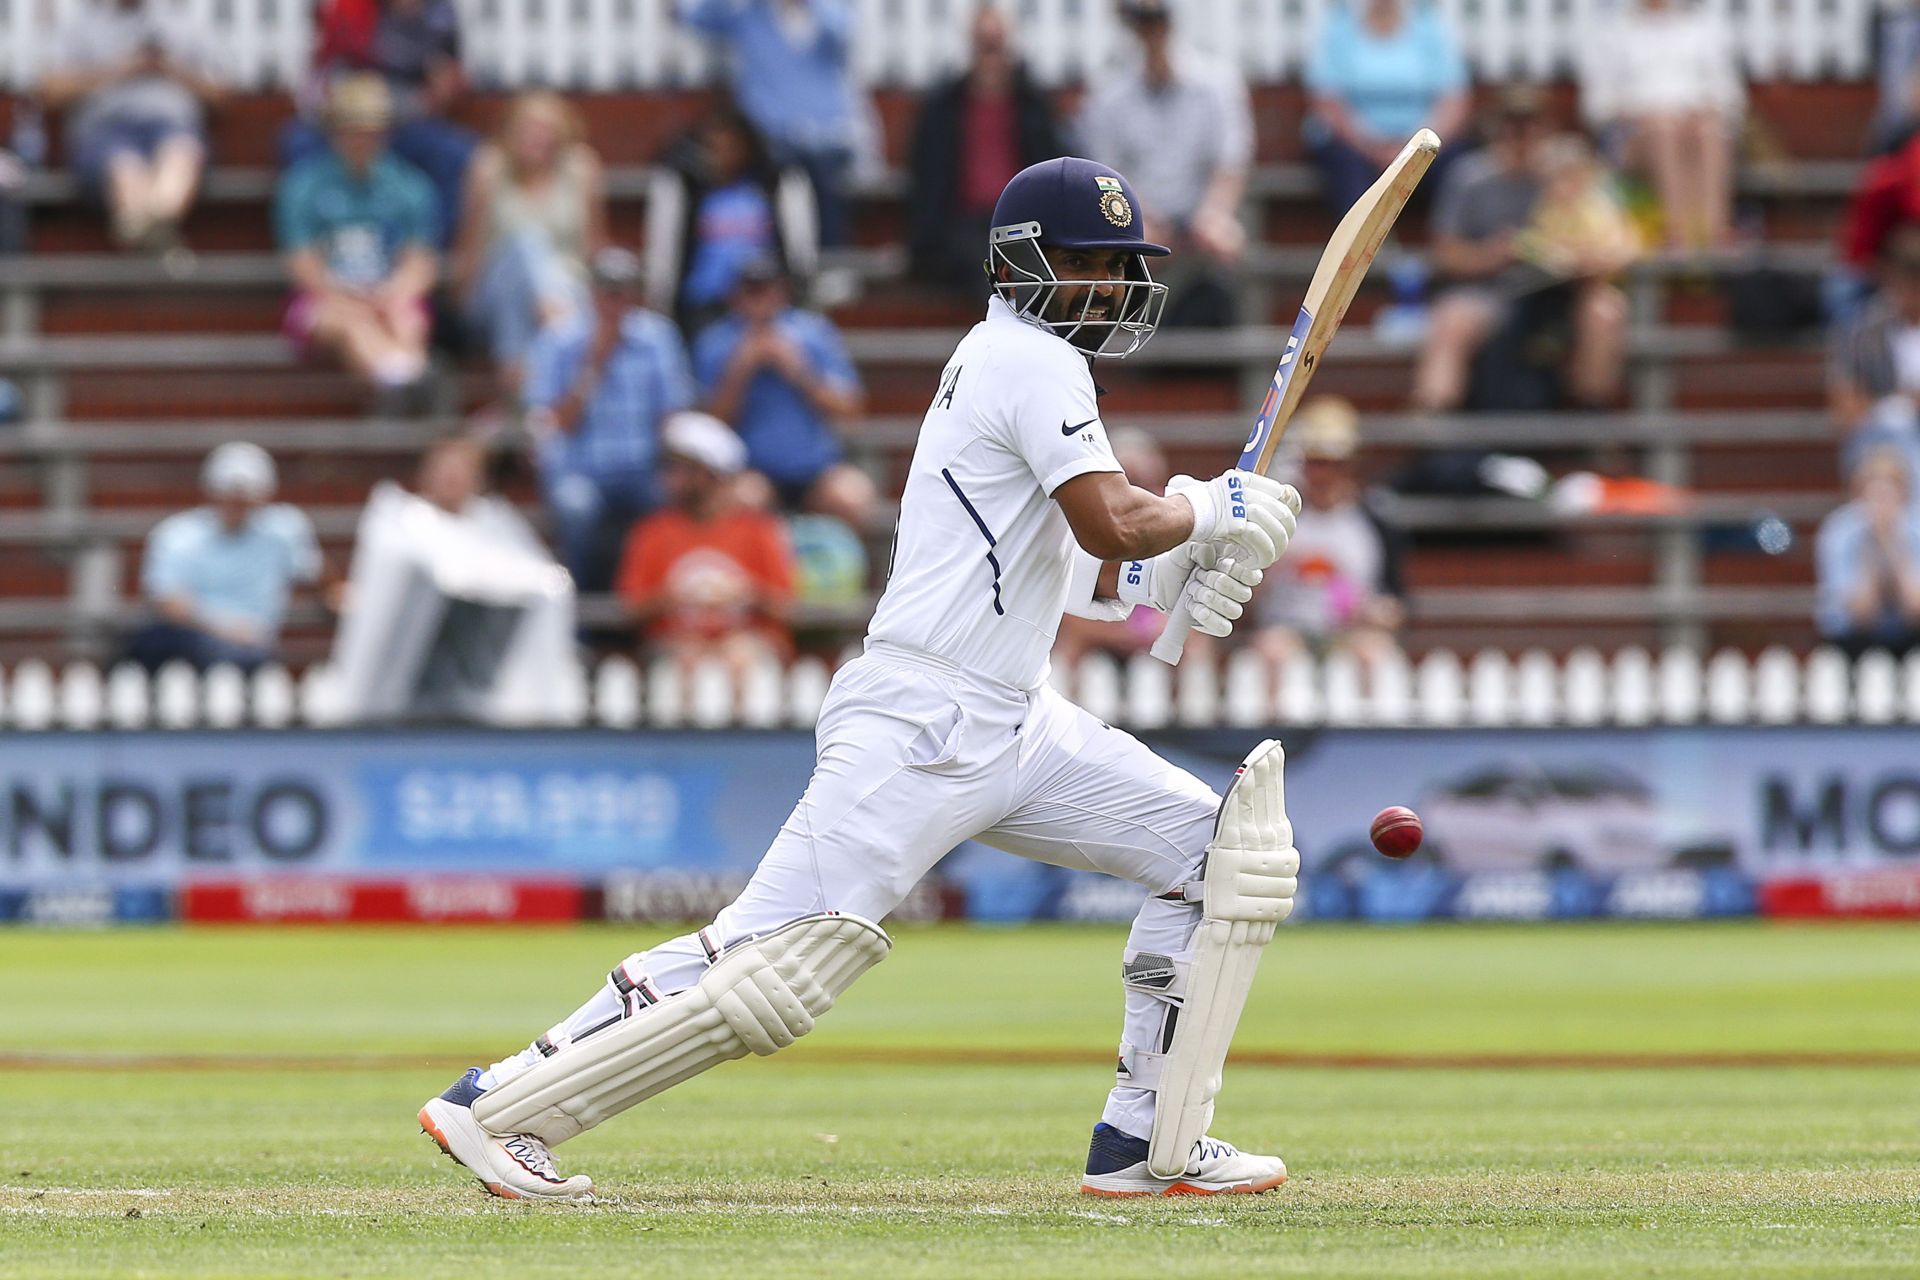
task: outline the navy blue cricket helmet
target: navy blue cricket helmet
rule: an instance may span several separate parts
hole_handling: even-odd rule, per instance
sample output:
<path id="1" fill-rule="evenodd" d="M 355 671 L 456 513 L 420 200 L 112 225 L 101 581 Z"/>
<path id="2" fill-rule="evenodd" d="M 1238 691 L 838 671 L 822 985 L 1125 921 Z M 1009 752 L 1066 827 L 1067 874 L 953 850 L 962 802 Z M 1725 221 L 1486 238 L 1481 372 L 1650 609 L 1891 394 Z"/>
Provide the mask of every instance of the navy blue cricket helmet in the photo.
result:
<path id="1" fill-rule="evenodd" d="M 1084 158 L 1064 157 L 1029 166 L 1010 180 L 996 203 L 991 223 L 987 269 L 995 290 L 1022 319 L 1051 331 L 1095 357 L 1123 358 L 1139 348 L 1154 332 L 1165 304 L 1166 286 L 1153 281 L 1144 259 L 1169 254 L 1168 248 L 1145 240 L 1138 200 L 1124 177 L 1109 167 Z M 1060 281 L 1042 251 L 1043 247 L 1132 251 L 1123 278 Z M 1081 290 L 1076 304 L 1057 301 L 1063 290 Z"/>

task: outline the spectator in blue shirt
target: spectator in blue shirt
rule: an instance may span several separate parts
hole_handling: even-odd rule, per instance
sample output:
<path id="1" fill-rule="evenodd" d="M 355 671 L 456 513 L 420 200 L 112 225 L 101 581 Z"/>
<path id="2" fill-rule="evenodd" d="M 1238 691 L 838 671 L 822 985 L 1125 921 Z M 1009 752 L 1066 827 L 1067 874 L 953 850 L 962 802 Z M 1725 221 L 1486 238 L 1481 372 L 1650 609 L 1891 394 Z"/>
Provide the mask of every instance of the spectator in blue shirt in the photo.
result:
<path id="1" fill-rule="evenodd" d="M 529 350 L 524 394 L 527 428 L 533 439 L 543 493 L 562 559 L 583 591 L 607 588 L 627 526 L 658 503 L 657 472 L 660 424 L 669 414 L 692 405 L 693 387 L 684 346 L 671 321 L 638 305 L 641 263 L 631 251 L 609 247 L 595 255 L 592 265 L 595 306 L 582 322 L 543 329 Z"/>
<path id="2" fill-rule="evenodd" d="M 458 222 L 467 170 L 479 141 L 475 134 L 446 117 L 467 86 L 462 68 L 459 17 L 454 0 L 324 0 L 315 16 L 316 36 L 312 72 L 300 95 L 309 109 L 326 99 L 340 79 L 372 72 L 383 78 L 392 96 L 396 121 L 390 142 L 394 152 L 426 176 L 435 194 L 435 244 L 451 246 Z M 327 142 L 322 130 L 303 116 L 289 123 L 281 139 L 281 163 L 288 170 L 322 150 Z"/>
<path id="3" fill-rule="evenodd" d="M 148 535 L 141 586 L 158 617 L 132 637 L 128 657 L 152 671 L 177 660 L 201 669 L 227 662 L 249 670 L 275 658 L 279 630 L 294 586 L 318 582 L 323 565 L 311 523 L 297 507 L 271 503 L 277 481 L 273 461 L 263 449 L 246 442 L 231 442 L 213 451 L 203 468 L 202 483 L 208 504 L 167 518 Z"/>
<path id="4" fill-rule="evenodd" d="M 1867 454 L 1853 473 L 1853 499 L 1822 521 L 1816 540 L 1816 621 L 1823 638 L 1856 656 L 1876 647 L 1902 655 L 1920 646 L 1920 517 L 1911 500 L 1912 480 L 1905 455 L 1898 448 L 1882 447 Z"/>
<path id="5" fill-rule="evenodd" d="M 1442 14 L 1425 0 L 1353 0 L 1330 7 L 1306 72 L 1312 115 L 1306 136 L 1324 179 L 1327 199 L 1337 214 L 1343 214 L 1380 174 L 1417 129 L 1429 126 L 1444 140 L 1455 140 L 1466 124 L 1469 107 L 1467 70 L 1457 43 Z M 1430 172 L 1423 185 L 1437 190 L 1440 174 Z M 1443 149 L 1436 168 L 1460 150 L 1456 147 Z"/>
<path id="6" fill-rule="evenodd" d="M 390 108 L 386 86 L 377 76 L 341 81 L 331 99 L 332 148 L 283 176 L 277 198 L 278 239 L 296 290 L 285 320 L 286 334 L 299 345 L 332 353 L 377 390 L 382 412 L 417 406 L 427 370 L 430 315 L 428 296 L 436 277 L 431 189 L 415 169 L 385 151 Z"/>
<path id="7" fill-rule="evenodd" d="M 826 317 L 791 305 L 785 274 L 777 261 L 767 256 L 742 267 L 729 314 L 700 334 L 693 346 L 693 367 L 707 411 L 733 426 L 747 446 L 750 466 L 770 480 L 784 505 L 838 517 L 857 530 L 865 527 L 873 515 L 875 488 L 865 473 L 845 461 L 836 428 L 861 413 L 864 393 L 838 331 Z"/>
<path id="8" fill-rule="evenodd" d="M 743 110 L 773 148 L 775 161 L 803 165 L 813 184 L 818 205 L 820 242 L 827 247 L 847 243 L 849 228 L 847 191 L 856 135 L 855 92 L 849 73 L 852 14 L 846 0 L 677 0 L 680 21 L 723 42 L 731 55 L 733 93 Z"/>

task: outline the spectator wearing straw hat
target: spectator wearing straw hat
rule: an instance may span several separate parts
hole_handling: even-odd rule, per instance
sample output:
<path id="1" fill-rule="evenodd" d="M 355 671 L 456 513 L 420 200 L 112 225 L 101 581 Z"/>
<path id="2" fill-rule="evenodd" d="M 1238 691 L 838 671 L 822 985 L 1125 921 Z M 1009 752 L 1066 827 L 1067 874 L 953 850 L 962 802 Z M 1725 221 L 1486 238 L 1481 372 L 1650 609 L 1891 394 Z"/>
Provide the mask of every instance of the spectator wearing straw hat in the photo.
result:
<path id="1" fill-rule="evenodd" d="M 429 296 L 439 268 L 433 244 L 433 196 L 423 176 L 386 149 L 392 102 L 383 80 L 364 75 L 337 83 L 330 104 L 331 147 L 283 176 L 276 199 L 278 237 L 296 292 L 284 319 L 287 336 L 304 348 L 333 355 L 376 391 L 376 408 L 383 413 L 418 408 L 428 370 Z"/>
<path id="2" fill-rule="evenodd" d="M 453 0 L 323 0 L 314 16 L 315 36 L 312 70 L 298 94 L 305 114 L 288 124 L 280 143 L 282 165 L 290 169 L 325 149 L 326 135 L 309 117 L 323 110 L 340 80 L 371 74 L 383 79 L 392 101 L 393 127 L 390 141 L 393 151 L 425 176 L 434 194 L 434 244 L 450 246 L 456 232 L 466 174 L 479 140 L 472 132 L 447 117 L 468 87 L 461 63 L 460 11 Z"/>
<path id="3" fill-rule="evenodd" d="M 1395 536 L 1367 503 L 1354 460 L 1358 445 L 1358 416 L 1352 404 L 1338 397 L 1315 397 L 1304 404 L 1293 420 L 1286 441 L 1298 460 L 1304 507 L 1286 557 L 1270 569 L 1251 607 L 1260 627 L 1252 639 L 1256 649 L 1278 663 L 1310 652 L 1348 651 L 1368 665 L 1398 648 L 1396 636 L 1404 620 L 1399 550 Z"/>
<path id="4" fill-rule="evenodd" d="M 618 593 L 631 609 L 649 648 L 690 663 L 705 655 L 717 655 L 740 671 L 767 660 L 784 659 L 792 650 L 789 616 L 794 589 L 794 562 L 780 519 L 741 497 L 738 483 L 747 464 L 747 447 L 731 429 L 711 415 L 689 411 L 670 416 L 661 432 L 663 507 L 636 525 L 629 537 L 618 580 Z"/>
<path id="5" fill-rule="evenodd" d="M 324 566 L 311 522 L 297 507 L 271 502 L 278 484 L 274 463 L 265 450 L 248 442 L 230 442 L 212 451 L 204 465 L 201 478 L 206 504 L 164 519 L 148 536 L 141 585 L 156 617 L 132 637 L 128 657 L 151 671 L 178 660 L 200 669 L 227 662 L 249 670 L 276 657 L 278 635 L 293 589 L 319 580 Z"/>

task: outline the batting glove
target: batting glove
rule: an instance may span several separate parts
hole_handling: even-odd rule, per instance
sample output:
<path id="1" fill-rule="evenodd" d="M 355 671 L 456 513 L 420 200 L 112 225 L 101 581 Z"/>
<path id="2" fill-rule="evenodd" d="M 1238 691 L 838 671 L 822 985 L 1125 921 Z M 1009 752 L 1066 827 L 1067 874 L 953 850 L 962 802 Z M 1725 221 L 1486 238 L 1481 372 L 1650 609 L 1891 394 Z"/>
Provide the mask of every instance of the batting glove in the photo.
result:
<path id="1" fill-rule="evenodd" d="M 1183 496 L 1193 508 L 1195 520 L 1191 543 L 1210 543 L 1235 560 L 1264 570 L 1283 554 L 1293 534 L 1301 502 L 1296 489 L 1259 474 L 1233 469 L 1207 482 L 1179 475 L 1167 483 L 1167 496 Z"/>
<path id="2" fill-rule="evenodd" d="M 1164 613 L 1172 610 L 1189 581 L 1193 579 L 1192 612 L 1194 629 L 1216 637 L 1226 637 L 1264 576 L 1261 568 L 1224 557 L 1214 545 L 1188 542 L 1156 557 L 1121 562 L 1118 597 L 1125 604 L 1146 604 Z"/>

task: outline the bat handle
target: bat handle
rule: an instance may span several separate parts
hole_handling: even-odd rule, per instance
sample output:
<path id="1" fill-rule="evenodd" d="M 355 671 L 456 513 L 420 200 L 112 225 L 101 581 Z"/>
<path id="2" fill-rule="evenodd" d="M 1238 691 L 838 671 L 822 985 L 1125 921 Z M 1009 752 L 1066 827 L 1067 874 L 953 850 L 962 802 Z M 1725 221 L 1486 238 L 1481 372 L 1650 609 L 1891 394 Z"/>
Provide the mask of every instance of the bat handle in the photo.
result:
<path id="1" fill-rule="evenodd" d="M 1200 571 L 1196 568 L 1190 575 L 1188 581 L 1167 617 L 1161 633 L 1154 642 L 1150 650 L 1152 656 L 1170 665 L 1177 665 L 1182 657 L 1187 636 L 1192 627 L 1191 597 Z"/>

